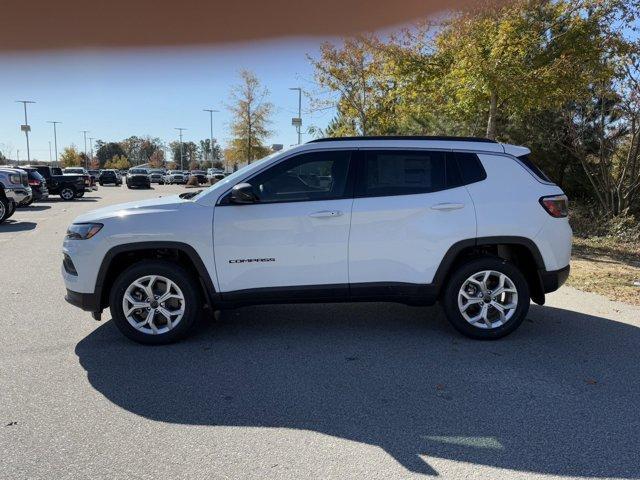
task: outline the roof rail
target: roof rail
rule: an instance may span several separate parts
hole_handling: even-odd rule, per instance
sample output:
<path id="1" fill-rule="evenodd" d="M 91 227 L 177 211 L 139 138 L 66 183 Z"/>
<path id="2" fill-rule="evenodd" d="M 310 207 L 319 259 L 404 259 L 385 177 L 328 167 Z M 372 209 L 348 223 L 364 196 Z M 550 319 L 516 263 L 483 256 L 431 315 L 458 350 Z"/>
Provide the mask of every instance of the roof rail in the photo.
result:
<path id="1" fill-rule="evenodd" d="M 326 137 L 312 140 L 306 143 L 315 143 L 339 141 L 377 140 L 420 140 L 443 141 L 477 142 L 480 143 L 498 143 L 497 141 L 480 137 L 447 136 L 413 136 L 392 135 L 388 136 L 362 136 L 340 137 Z"/>

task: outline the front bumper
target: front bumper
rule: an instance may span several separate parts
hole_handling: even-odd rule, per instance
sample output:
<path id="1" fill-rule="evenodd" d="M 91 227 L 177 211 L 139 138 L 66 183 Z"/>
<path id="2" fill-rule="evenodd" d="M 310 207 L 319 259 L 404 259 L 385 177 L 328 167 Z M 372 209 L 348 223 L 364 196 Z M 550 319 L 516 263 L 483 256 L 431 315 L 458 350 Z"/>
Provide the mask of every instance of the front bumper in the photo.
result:
<path id="1" fill-rule="evenodd" d="M 26 187 L 21 186 L 17 187 L 9 188 L 5 187 L 5 194 L 7 198 L 11 199 L 18 204 L 29 200 L 32 195 L 32 191 L 31 187 Z"/>
<path id="2" fill-rule="evenodd" d="M 67 292 L 65 296 L 65 300 L 69 303 L 85 311 L 94 312 L 98 312 L 102 310 L 100 307 L 100 300 L 99 296 L 93 293 L 81 293 L 66 289 Z"/>
<path id="3" fill-rule="evenodd" d="M 555 291 L 561 287 L 566 281 L 570 273 L 570 265 L 568 265 L 561 269 L 553 271 L 540 271 L 539 273 L 542 287 L 544 293 L 549 293 Z"/>

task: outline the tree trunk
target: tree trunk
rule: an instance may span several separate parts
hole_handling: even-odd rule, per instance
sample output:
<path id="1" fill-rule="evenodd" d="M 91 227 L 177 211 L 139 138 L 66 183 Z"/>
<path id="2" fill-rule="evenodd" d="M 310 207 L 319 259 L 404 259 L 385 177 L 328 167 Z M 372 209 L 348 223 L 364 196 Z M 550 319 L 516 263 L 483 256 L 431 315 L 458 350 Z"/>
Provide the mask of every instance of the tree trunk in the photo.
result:
<path id="1" fill-rule="evenodd" d="M 497 104 L 497 93 L 492 89 L 490 96 L 489 112 L 487 124 L 486 134 L 486 138 L 494 140 L 496 136 L 496 126 Z"/>

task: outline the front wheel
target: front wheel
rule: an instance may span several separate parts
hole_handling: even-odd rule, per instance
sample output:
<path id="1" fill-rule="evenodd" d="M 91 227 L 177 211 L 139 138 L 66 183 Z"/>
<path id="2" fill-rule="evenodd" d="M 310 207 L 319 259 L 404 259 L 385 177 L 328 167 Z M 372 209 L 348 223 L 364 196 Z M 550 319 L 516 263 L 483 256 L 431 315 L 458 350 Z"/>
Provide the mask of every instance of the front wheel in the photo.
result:
<path id="1" fill-rule="evenodd" d="M 488 256 L 472 260 L 460 266 L 452 275 L 444 291 L 443 306 L 448 320 L 462 334 L 475 339 L 496 339 L 504 337 L 517 329 L 526 317 L 530 302 L 530 294 L 528 284 L 522 272 L 513 264 L 503 259 Z"/>
<path id="2" fill-rule="evenodd" d="M 64 187 L 60 192 L 60 197 L 65 201 L 69 201 L 73 200 L 76 196 L 76 192 L 74 188 L 70 187 Z"/>
<path id="3" fill-rule="evenodd" d="M 110 308 L 113 320 L 120 331 L 130 339 L 142 344 L 167 344 L 180 339 L 187 335 L 196 322 L 202 306 L 198 284 L 188 272 L 176 264 L 160 260 L 154 261 L 142 261 L 128 268 L 114 282 L 110 295 Z"/>

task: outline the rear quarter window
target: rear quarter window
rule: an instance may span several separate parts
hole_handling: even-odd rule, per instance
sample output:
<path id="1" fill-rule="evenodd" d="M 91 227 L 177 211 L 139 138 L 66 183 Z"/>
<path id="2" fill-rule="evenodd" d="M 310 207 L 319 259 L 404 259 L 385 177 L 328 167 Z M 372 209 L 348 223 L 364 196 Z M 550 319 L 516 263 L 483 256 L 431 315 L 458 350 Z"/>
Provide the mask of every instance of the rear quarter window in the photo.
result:
<path id="1" fill-rule="evenodd" d="M 523 164 L 538 178 L 543 181 L 552 183 L 552 180 L 533 162 L 530 158 L 530 154 L 526 154 L 517 157 L 519 161 Z"/>
<path id="2" fill-rule="evenodd" d="M 454 155 L 460 171 L 460 174 L 463 184 L 469 184 L 481 181 L 487 178 L 487 175 L 481 162 L 475 153 L 465 152 L 455 152 Z"/>

